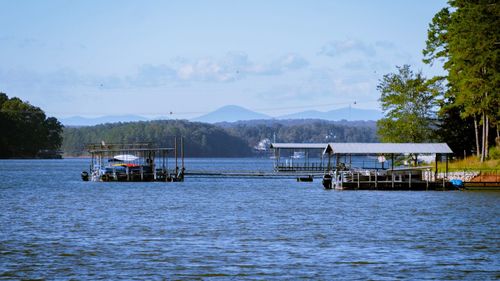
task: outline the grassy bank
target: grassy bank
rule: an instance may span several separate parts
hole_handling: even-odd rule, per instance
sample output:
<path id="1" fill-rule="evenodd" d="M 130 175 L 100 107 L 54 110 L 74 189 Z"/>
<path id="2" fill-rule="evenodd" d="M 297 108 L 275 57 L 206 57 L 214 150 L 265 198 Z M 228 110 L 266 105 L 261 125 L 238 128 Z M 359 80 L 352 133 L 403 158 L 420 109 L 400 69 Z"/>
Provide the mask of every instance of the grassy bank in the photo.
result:
<path id="1" fill-rule="evenodd" d="M 496 170 L 500 171 L 500 159 L 490 160 L 485 161 L 481 163 L 479 159 L 475 156 L 471 156 L 463 159 L 452 161 L 451 160 L 448 164 L 449 171 L 467 171 L 471 170 L 480 171 L 496 171 Z M 438 171 L 444 171 L 446 163 L 442 162 L 443 163 L 438 163 Z"/>

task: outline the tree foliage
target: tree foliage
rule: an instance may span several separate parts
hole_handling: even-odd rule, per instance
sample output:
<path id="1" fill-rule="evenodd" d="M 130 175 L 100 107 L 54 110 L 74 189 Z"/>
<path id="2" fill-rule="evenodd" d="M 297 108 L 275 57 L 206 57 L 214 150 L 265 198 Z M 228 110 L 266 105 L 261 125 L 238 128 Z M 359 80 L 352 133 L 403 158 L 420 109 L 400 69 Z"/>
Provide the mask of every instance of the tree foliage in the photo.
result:
<path id="1" fill-rule="evenodd" d="M 174 120 L 164 120 L 160 121 L 136 122 L 107 124 L 88 127 L 67 127 L 64 131 L 64 140 L 62 148 L 65 154 L 75 156 L 85 154 L 85 143 L 98 143 L 104 140 L 106 143 L 123 142 L 131 143 L 136 142 L 151 142 L 161 146 L 172 146 L 170 136 L 183 136 L 185 141 L 185 151 L 187 157 L 244 157 L 253 155 L 253 148 L 263 139 L 272 139 L 275 135 L 278 142 L 318 142 L 323 143 L 337 141 L 364 142 L 373 142 L 377 141 L 374 122 L 346 122 L 348 123 L 316 120 L 263 121 L 263 122 L 246 121 L 231 123 L 222 123 L 214 125 L 202 123 Z"/>
<path id="2" fill-rule="evenodd" d="M 64 141 L 62 147 L 65 154 L 75 156 L 85 154 L 85 145 L 89 143 L 99 143 L 104 140 L 107 143 L 126 143 L 149 142 L 161 147 L 173 147 L 172 141 L 174 136 L 184 137 L 185 151 L 187 157 L 212 157 L 216 156 L 223 157 L 242 157 L 251 155 L 251 150 L 244 141 L 236 137 L 230 135 L 222 129 L 212 125 L 202 123 L 177 120 L 157 120 L 159 121 L 116 123 L 85 127 L 67 127 L 64 131 Z"/>
<path id="3" fill-rule="evenodd" d="M 267 138 L 273 140 L 276 136 L 276 142 L 284 142 L 291 143 L 295 142 L 306 143 L 347 142 L 377 142 L 377 137 L 375 131 L 375 122 L 371 121 L 348 121 L 342 122 L 336 121 L 314 120 L 288 120 L 280 121 L 276 120 L 271 122 L 237 122 L 225 126 L 225 129 L 231 134 L 247 141 L 248 145 L 252 147 L 256 145 L 260 140 Z"/>
<path id="4" fill-rule="evenodd" d="M 409 65 L 405 65 L 401 67 L 397 67 L 399 73 L 391 73 L 384 76 L 377 87 L 381 94 L 380 101 L 385 117 L 377 122 L 378 133 L 382 141 L 387 142 L 428 142 L 434 139 L 434 130 L 436 126 L 436 113 L 437 99 L 441 89 L 439 81 L 433 79 L 429 80 L 423 77 L 421 72 L 415 73 L 411 70 Z"/>
<path id="5" fill-rule="evenodd" d="M 446 77 L 448 82 L 447 103 L 443 108 L 448 111 L 450 107 L 460 110 L 460 115 L 464 122 L 472 122 L 482 125 L 481 145 L 477 144 L 478 153 L 482 153 L 482 158 L 487 157 L 489 134 L 491 127 L 498 129 L 500 117 L 500 99 L 498 90 L 500 85 L 499 65 L 500 37 L 500 6 L 497 0 L 449 0 L 450 7 L 444 8 L 435 15 L 428 29 L 428 38 L 426 42 L 426 47 L 423 51 L 424 57 L 424 62 L 431 64 L 437 60 L 444 61 L 444 68 L 449 73 Z M 470 127 L 475 131 L 477 140 L 479 138 L 479 131 L 476 125 Z M 456 120 L 450 119 L 447 121 L 456 122 Z"/>
<path id="6" fill-rule="evenodd" d="M 4 93 L 0 93 L 0 130 L 2 133 L 0 136 L 0 158 L 19 157 L 36 157 L 42 154 L 54 154 L 59 148 L 62 142 L 62 138 L 61 134 L 64 127 L 61 124 L 56 118 L 52 117 L 47 118 L 43 110 L 28 103 L 16 97 L 10 98 Z"/>

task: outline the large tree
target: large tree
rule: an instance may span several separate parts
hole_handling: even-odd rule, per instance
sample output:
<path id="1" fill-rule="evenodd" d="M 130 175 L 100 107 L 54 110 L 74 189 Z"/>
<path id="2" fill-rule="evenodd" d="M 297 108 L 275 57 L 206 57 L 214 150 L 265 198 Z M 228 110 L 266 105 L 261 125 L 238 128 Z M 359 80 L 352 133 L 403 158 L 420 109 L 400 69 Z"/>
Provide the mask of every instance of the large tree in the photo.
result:
<path id="1" fill-rule="evenodd" d="M 381 93 L 380 101 L 385 117 L 377 122 L 377 129 L 381 140 L 385 142 L 428 142 L 434 140 L 434 131 L 436 127 L 435 120 L 435 114 L 437 103 L 437 98 L 440 93 L 441 89 L 439 81 L 426 79 L 421 72 L 414 73 L 408 64 L 401 67 L 397 67 L 398 72 L 384 75 L 377 88 Z"/>
<path id="2" fill-rule="evenodd" d="M 58 150 L 63 140 L 61 136 L 63 127 L 59 121 L 53 117 L 47 118 L 43 110 L 26 102 L 16 97 L 10 98 L 4 93 L 0 93 L 0 130 L 3 134 L 0 134 L 0 158 L 19 157 L 35 157 L 41 152 L 45 150 Z"/>
<path id="3" fill-rule="evenodd" d="M 500 99 L 498 90 L 500 85 L 499 65 L 500 35 L 500 6 L 497 0 L 449 0 L 450 7 L 444 8 L 436 14 L 429 27 L 426 47 L 423 52 L 424 56 L 424 62 L 431 64 L 437 60 L 445 62 L 443 66 L 448 73 L 446 77 L 448 82 L 447 103 L 445 109 L 454 108 L 460 110 L 460 115 L 466 123 L 467 119 L 472 120 L 476 138 L 476 150 L 482 161 L 488 156 L 489 136 L 490 128 L 496 128 L 497 136 L 500 117 Z M 480 133 L 478 126 L 482 126 Z"/>

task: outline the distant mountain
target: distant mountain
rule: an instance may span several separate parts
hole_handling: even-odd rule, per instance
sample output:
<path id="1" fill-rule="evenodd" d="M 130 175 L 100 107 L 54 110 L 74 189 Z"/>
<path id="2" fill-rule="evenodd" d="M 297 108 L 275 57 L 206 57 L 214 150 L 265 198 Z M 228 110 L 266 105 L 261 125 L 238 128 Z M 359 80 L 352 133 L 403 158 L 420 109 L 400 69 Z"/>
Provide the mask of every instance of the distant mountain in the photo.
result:
<path id="1" fill-rule="evenodd" d="M 127 122 L 140 121 L 147 121 L 151 120 L 143 116 L 133 115 L 119 115 L 115 116 L 104 116 L 100 117 L 92 118 L 77 116 L 70 117 L 66 118 L 59 118 L 61 123 L 66 126 L 90 126 L 107 123 Z"/>
<path id="2" fill-rule="evenodd" d="M 313 119 L 333 121 L 347 120 L 348 121 L 371 120 L 379 120 L 382 116 L 381 112 L 376 110 L 361 109 L 355 108 L 342 108 L 324 112 L 314 110 L 310 110 L 281 116 L 275 118 L 264 114 L 252 111 L 240 106 L 232 105 L 227 105 L 207 114 L 191 119 L 191 121 L 210 123 L 233 122 L 255 120 L 267 120 L 271 121 L 277 119 L 283 120 L 292 119 L 298 120 L 305 119 Z M 105 116 L 93 118 L 77 116 L 66 118 L 58 118 L 64 126 L 90 126 L 108 123 L 128 122 L 141 121 L 164 120 L 171 119 L 167 117 L 148 118 L 138 115 L 118 115 L 114 116 Z"/>
<path id="3" fill-rule="evenodd" d="M 243 121 L 247 120 L 264 119 L 269 119 L 273 118 L 267 115 L 255 112 L 239 106 L 233 105 L 229 105 L 220 108 L 212 112 L 198 117 L 191 120 L 192 121 L 204 122 L 208 123 L 227 122 Z"/>
<path id="4" fill-rule="evenodd" d="M 382 118 L 382 113 L 377 110 L 362 109 L 345 107 L 347 108 L 342 108 L 324 112 L 320 111 L 312 110 L 305 111 L 277 117 L 277 119 L 320 119 L 334 121 L 345 120 L 349 121 L 368 120 L 378 120 Z"/>

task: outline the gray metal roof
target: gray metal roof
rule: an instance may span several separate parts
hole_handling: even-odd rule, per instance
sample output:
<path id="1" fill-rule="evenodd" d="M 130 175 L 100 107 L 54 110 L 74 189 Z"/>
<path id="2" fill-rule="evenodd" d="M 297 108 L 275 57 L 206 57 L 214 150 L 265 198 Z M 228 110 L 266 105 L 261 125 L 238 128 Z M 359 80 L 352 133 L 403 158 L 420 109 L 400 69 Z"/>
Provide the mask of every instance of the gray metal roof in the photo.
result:
<path id="1" fill-rule="evenodd" d="M 406 154 L 408 153 L 431 154 L 439 153 L 442 154 L 454 153 L 446 143 L 329 143 L 327 147 L 325 148 L 324 153 L 342 154 Z"/>
<path id="2" fill-rule="evenodd" d="M 271 143 L 270 148 L 290 149 L 324 149 L 327 147 L 328 143 Z"/>

